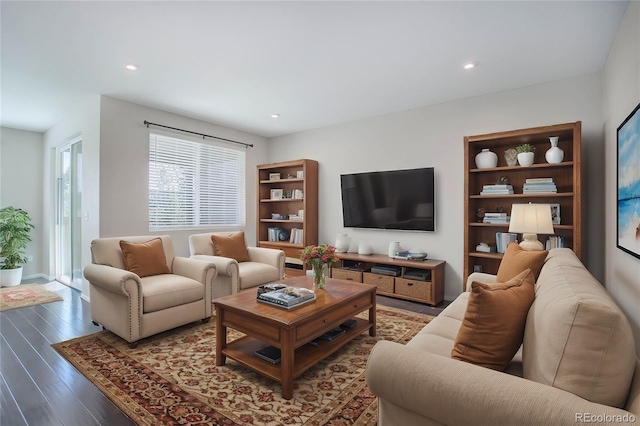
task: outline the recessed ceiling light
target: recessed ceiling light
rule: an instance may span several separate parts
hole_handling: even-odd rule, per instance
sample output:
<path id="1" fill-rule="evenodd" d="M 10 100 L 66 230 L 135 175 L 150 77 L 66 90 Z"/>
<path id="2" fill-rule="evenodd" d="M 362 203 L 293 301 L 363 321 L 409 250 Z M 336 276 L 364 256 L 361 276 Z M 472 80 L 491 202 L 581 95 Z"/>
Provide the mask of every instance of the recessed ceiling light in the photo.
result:
<path id="1" fill-rule="evenodd" d="M 134 64 L 125 64 L 124 66 L 127 70 L 134 71 L 138 70 L 138 66 Z"/>
<path id="2" fill-rule="evenodd" d="M 476 63 L 472 62 L 468 62 L 463 65 L 463 69 L 468 70 L 475 68 L 477 65 Z"/>
<path id="3" fill-rule="evenodd" d="M 275 114 L 271 114 L 271 118 L 279 118 L 280 116 L 280 114 L 274 113 Z"/>

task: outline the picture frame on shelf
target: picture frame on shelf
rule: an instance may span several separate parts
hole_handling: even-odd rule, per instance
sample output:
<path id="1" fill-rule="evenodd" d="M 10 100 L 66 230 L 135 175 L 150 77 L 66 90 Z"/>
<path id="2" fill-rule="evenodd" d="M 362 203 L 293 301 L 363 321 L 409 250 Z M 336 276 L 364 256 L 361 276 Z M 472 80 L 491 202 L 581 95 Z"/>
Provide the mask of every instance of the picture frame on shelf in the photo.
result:
<path id="1" fill-rule="evenodd" d="M 283 189 L 271 189 L 270 194 L 270 199 L 273 200 L 279 200 L 283 199 Z"/>
<path id="2" fill-rule="evenodd" d="M 269 173 L 269 180 L 279 180 L 281 178 L 281 174 L 279 173 Z"/>
<path id="3" fill-rule="evenodd" d="M 640 103 L 635 108 L 617 129 L 617 221 L 616 244 L 618 248 L 635 257 L 640 259 Z"/>
<path id="4" fill-rule="evenodd" d="M 296 172 L 296 177 L 300 179 L 304 178 L 304 171 L 302 170 L 300 170 Z"/>
<path id="5" fill-rule="evenodd" d="M 552 220 L 552 224 L 555 225 L 559 225 L 561 224 L 560 205 L 561 204 L 555 203 L 551 203 L 550 205 Z"/>

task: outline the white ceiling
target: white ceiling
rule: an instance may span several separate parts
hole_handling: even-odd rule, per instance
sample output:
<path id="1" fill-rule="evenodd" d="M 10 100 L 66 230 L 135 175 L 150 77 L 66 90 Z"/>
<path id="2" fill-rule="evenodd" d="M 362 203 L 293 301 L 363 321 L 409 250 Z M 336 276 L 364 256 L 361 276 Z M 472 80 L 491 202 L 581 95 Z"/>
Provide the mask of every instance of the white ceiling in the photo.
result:
<path id="1" fill-rule="evenodd" d="M 87 97 L 100 94 L 271 137 L 404 110 L 602 71 L 628 1 L 470 1 L 392 1 L 316 2 L 300 1 L 218 2 L 214 1 L 34 2 L 2 0 L 1 4 L 1 126 L 41 132 L 50 128 Z M 479 65 L 474 71 L 463 71 L 462 63 L 475 60 Z M 132 62 L 140 66 L 137 72 L 126 71 L 122 65 Z M 282 115 L 277 120 L 269 117 L 274 112 Z"/>

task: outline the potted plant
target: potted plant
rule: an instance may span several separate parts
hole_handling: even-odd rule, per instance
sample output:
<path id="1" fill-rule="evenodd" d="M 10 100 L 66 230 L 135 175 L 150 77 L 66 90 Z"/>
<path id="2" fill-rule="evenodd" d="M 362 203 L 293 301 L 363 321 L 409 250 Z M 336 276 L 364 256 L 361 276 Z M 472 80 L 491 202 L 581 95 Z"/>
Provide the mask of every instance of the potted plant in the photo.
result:
<path id="1" fill-rule="evenodd" d="M 27 262 L 26 248 L 31 239 L 29 234 L 34 227 L 27 212 L 21 209 L 10 206 L 0 209 L 0 257 L 4 257 L 4 263 L 0 268 L 0 286 L 12 286 L 20 284 L 22 276 L 22 267 L 20 264 Z"/>
<path id="2" fill-rule="evenodd" d="M 530 144 L 526 143 L 520 145 L 516 147 L 518 162 L 522 166 L 531 166 L 534 162 L 534 157 L 535 147 Z"/>

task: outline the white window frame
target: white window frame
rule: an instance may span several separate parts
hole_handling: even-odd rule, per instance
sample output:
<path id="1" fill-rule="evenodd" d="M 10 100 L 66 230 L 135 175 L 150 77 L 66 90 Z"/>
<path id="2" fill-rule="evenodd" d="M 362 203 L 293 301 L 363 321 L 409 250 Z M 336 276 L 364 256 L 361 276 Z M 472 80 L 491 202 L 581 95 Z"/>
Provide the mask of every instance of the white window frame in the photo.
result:
<path id="1" fill-rule="evenodd" d="M 236 228 L 246 226 L 246 150 L 226 146 L 224 143 L 175 136 L 154 131 L 149 133 L 149 194 L 148 203 L 150 231 L 157 231 L 202 228 Z"/>

